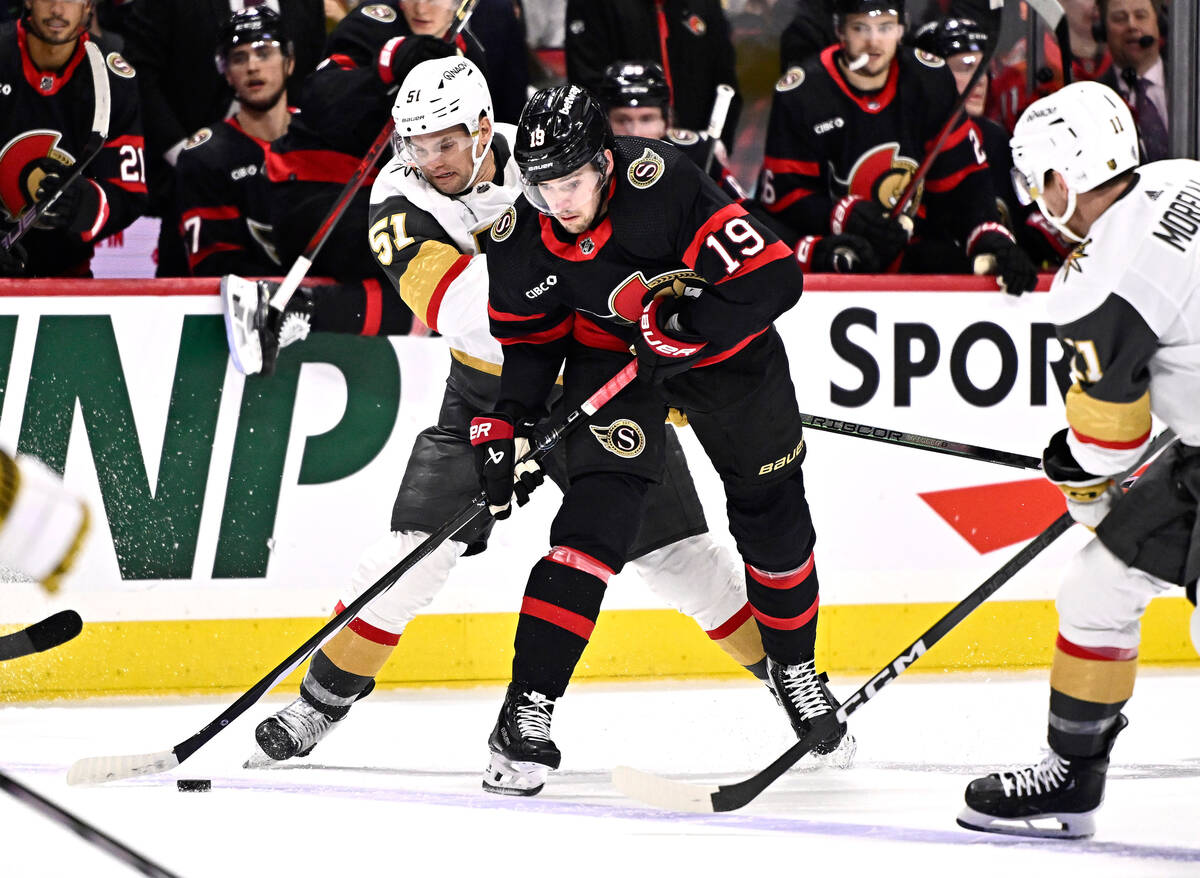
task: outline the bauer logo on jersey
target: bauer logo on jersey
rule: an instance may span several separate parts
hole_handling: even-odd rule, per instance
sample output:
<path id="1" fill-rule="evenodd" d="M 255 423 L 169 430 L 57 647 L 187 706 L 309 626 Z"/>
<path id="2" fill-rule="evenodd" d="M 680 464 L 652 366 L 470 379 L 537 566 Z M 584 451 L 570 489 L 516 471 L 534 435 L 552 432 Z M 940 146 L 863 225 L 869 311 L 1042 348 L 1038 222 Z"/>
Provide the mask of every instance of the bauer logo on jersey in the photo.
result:
<path id="1" fill-rule="evenodd" d="M 213 133 L 212 129 L 207 127 L 203 127 L 191 135 L 184 144 L 184 149 L 191 149 L 204 143 L 212 137 Z"/>
<path id="2" fill-rule="evenodd" d="M 592 433 L 604 448 L 622 458 L 633 458 L 639 456 L 646 447 L 646 438 L 642 429 L 637 423 L 627 419 L 619 419 L 604 427 L 594 426 L 589 427 Z"/>
<path id="3" fill-rule="evenodd" d="M 665 168 L 664 160 L 657 153 L 646 147 L 642 156 L 631 164 L 628 171 L 628 180 L 635 188 L 644 189 L 648 188 L 658 181 L 662 175 Z"/>
<path id="4" fill-rule="evenodd" d="M 112 52 L 107 55 L 106 60 L 107 65 L 112 72 L 118 76 L 129 79 L 134 77 L 136 73 L 133 67 L 118 52 Z"/>
<path id="5" fill-rule="evenodd" d="M 926 66 L 932 68 L 937 68 L 944 67 L 946 62 L 943 58 L 921 49 L 915 49 L 914 52 L 916 59 Z"/>
<path id="6" fill-rule="evenodd" d="M 504 240 L 509 237 L 515 227 L 516 219 L 516 213 L 514 208 L 510 206 L 491 226 L 490 236 L 494 241 L 499 242 Z"/>
<path id="7" fill-rule="evenodd" d="M 390 23 L 396 20 L 397 16 L 396 10 L 386 5 L 378 4 L 373 4 L 360 8 L 363 14 L 384 23 Z"/>
<path id="8" fill-rule="evenodd" d="M 795 89 L 803 83 L 805 78 L 805 73 L 802 67 L 791 67 L 785 73 L 777 82 L 775 88 L 776 92 L 786 92 Z"/>

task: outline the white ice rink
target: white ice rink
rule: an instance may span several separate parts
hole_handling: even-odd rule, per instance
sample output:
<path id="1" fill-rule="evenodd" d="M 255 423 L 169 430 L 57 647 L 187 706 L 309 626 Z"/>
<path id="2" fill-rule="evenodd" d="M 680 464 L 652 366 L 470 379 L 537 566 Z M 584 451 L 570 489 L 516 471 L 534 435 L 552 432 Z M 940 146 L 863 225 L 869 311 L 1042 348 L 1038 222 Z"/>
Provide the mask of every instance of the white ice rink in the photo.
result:
<path id="1" fill-rule="evenodd" d="M 761 686 L 751 683 L 576 684 L 558 706 L 553 731 L 565 760 L 540 796 L 530 799 L 493 796 L 479 789 L 488 733 L 501 700 L 502 687 L 403 690 L 373 694 L 308 759 L 271 770 L 242 770 L 256 722 L 283 703 L 278 697 L 258 705 L 171 773 L 92 788 L 68 788 L 64 772 L 77 757 L 165 750 L 200 729 L 234 699 L 127 700 L 0 708 L 0 768 L 184 878 L 223 876 L 574 876 L 878 876 L 1200 876 L 1200 673 L 1146 669 L 1127 712 L 1132 722 L 1117 744 L 1097 836 L 1085 842 L 1023 840 L 969 832 L 954 825 L 964 785 L 980 772 L 1037 759 L 1045 736 L 1046 672 L 1017 675 L 907 675 L 852 717 L 860 754 L 853 770 L 793 770 L 742 812 L 708 815 L 669 814 L 621 797 L 609 783 L 609 770 L 620 762 L 690 780 L 728 782 L 752 775 L 792 743 L 785 718 Z M 97 878 L 138 874 L 8 796 L 0 795 L 0 874 L 9 878 Z M 179 793 L 177 778 L 211 778 L 212 792 Z M 846 693 L 861 680 L 835 679 L 836 692 Z"/>

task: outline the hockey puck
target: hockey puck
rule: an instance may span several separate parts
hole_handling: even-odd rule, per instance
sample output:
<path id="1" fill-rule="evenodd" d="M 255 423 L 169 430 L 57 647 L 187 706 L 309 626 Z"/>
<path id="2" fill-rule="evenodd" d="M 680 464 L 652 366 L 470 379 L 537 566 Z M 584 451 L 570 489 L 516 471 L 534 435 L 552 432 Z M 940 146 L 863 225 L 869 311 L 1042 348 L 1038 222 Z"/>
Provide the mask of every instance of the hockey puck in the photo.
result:
<path id="1" fill-rule="evenodd" d="M 212 781 L 208 779 L 181 779 L 177 781 L 177 790 L 183 792 L 198 792 L 211 791 L 212 787 Z"/>

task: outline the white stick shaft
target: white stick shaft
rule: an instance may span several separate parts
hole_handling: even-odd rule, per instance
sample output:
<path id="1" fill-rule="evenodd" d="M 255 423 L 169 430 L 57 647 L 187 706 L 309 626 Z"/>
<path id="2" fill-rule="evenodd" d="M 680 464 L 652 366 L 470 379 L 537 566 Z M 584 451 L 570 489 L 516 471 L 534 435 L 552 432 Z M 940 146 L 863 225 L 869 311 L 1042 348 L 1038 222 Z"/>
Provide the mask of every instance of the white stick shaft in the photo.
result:
<path id="1" fill-rule="evenodd" d="M 716 87 L 716 93 L 708 127 L 706 133 L 710 139 L 719 138 L 724 127 L 735 92 L 734 88 L 726 84 L 721 84 Z"/>
<path id="2" fill-rule="evenodd" d="M 284 311 L 291 297 L 306 275 L 312 264 L 311 260 L 301 255 L 296 260 L 291 267 L 280 286 L 270 300 L 270 306 L 280 312 Z"/>

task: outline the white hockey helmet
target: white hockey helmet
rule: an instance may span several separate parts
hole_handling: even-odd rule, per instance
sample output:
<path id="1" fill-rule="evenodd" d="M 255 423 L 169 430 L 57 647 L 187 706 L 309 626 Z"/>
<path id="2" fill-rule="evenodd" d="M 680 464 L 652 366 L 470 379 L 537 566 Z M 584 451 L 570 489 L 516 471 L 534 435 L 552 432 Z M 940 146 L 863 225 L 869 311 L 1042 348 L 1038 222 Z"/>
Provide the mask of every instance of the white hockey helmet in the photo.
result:
<path id="1" fill-rule="evenodd" d="M 420 168 L 412 141 L 413 137 L 437 133 L 464 125 L 474 150 L 478 142 L 481 116 L 494 121 L 493 107 L 489 89 L 483 74 L 473 62 L 459 55 L 425 61 L 415 66 L 402 82 L 392 108 L 394 126 L 393 145 L 397 154 L 412 167 Z M 474 184 L 490 143 L 490 138 L 479 155 L 473 155 L 473 172 L 467 188 Z"/>
<path id="2" fill-rule="evenodd" d="M 1138 136 L 1129 108 L 1114 90 L 1096 81 L 1078 81 L 1030 104 L 1018 120 L 1010 144 L 1014 161 L 1013 180 L 1018 198 L 1025 204 L 1036 202 L 1040 210 L 1059 231 L 1076 241 L 1082 240 L 1064 226 L 1074 212 L 1078 196 L 1139 165 Z M 1055 216 L 1044 202 L 1043 192 L 1046 176 L 1052 169 L 1062 175 L 1068 188 L 1068 202 L 1062 216 Z"/>

